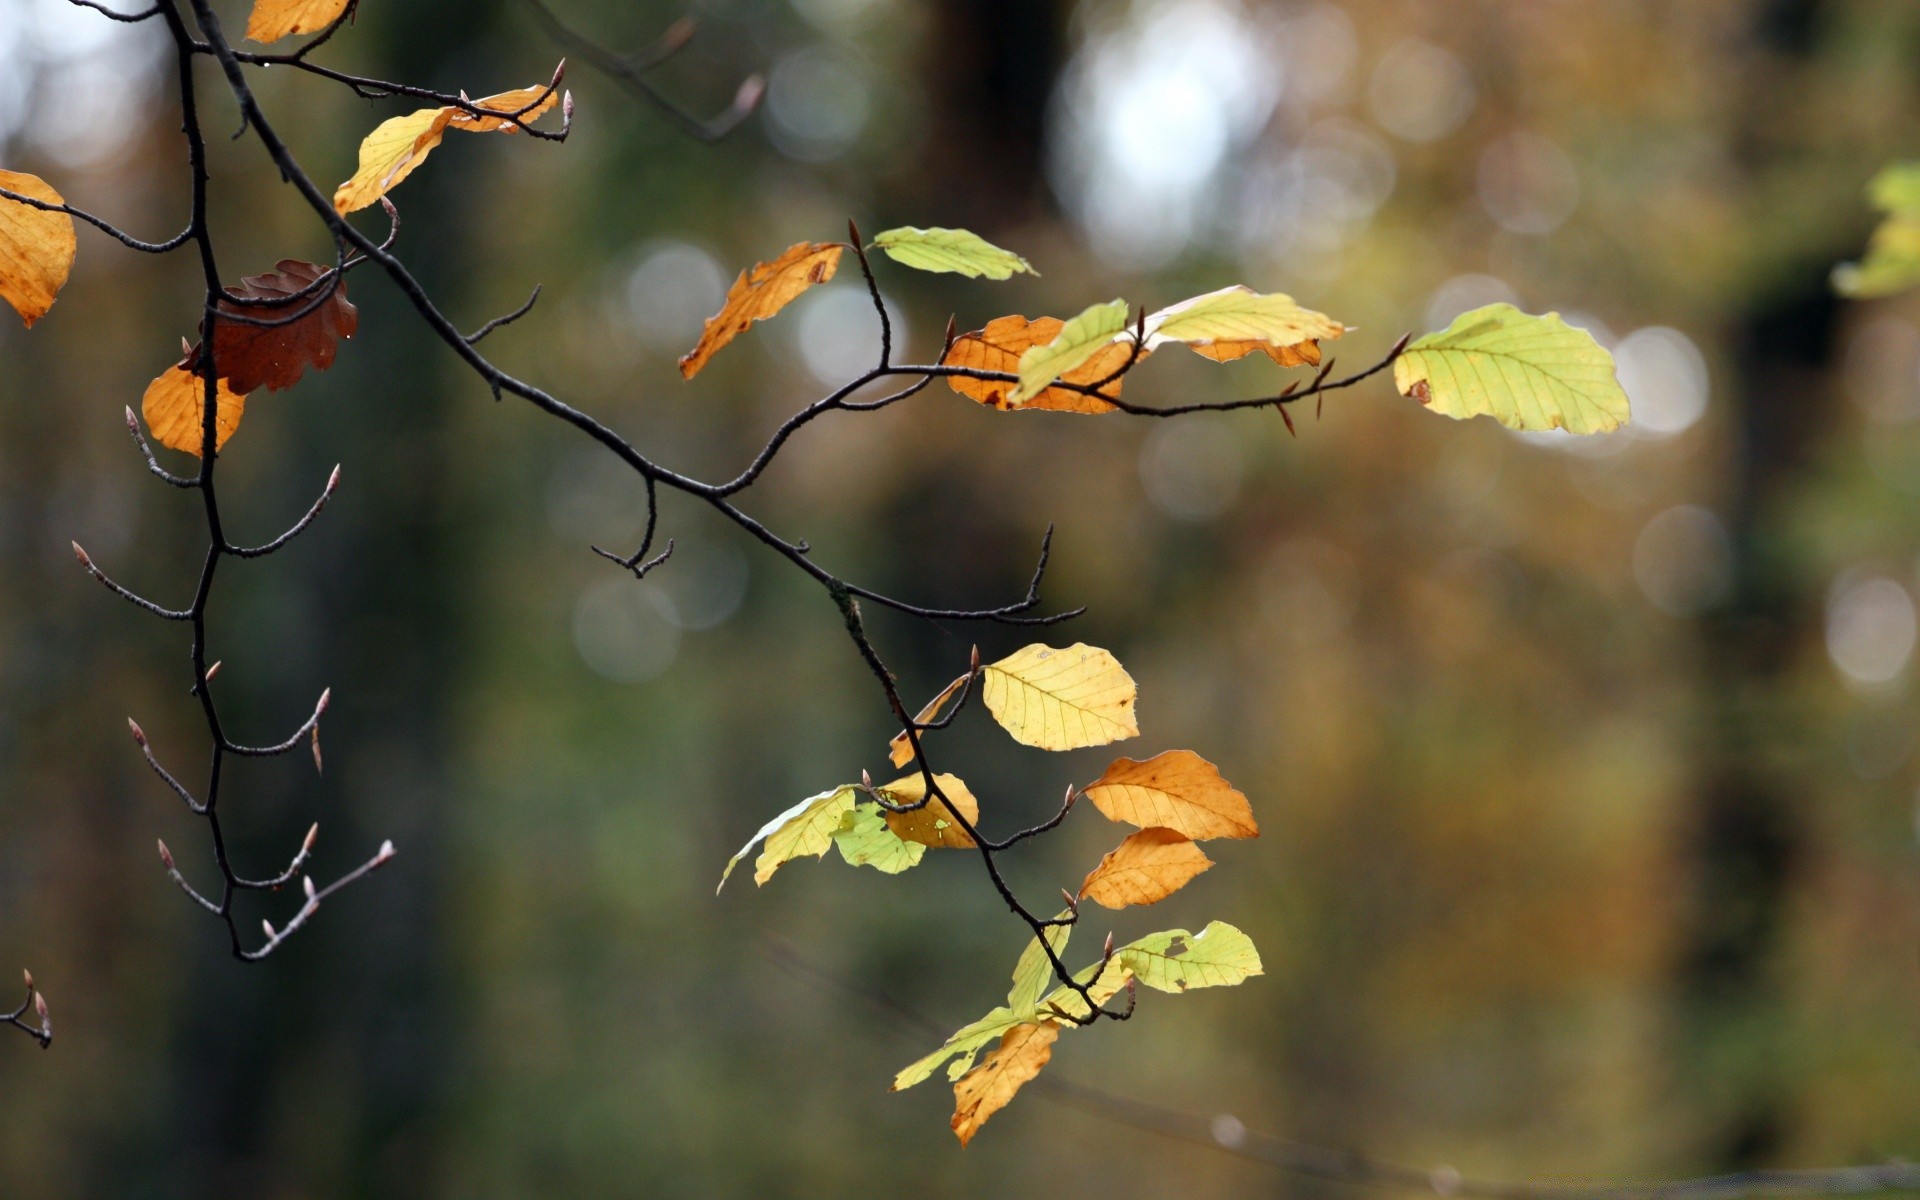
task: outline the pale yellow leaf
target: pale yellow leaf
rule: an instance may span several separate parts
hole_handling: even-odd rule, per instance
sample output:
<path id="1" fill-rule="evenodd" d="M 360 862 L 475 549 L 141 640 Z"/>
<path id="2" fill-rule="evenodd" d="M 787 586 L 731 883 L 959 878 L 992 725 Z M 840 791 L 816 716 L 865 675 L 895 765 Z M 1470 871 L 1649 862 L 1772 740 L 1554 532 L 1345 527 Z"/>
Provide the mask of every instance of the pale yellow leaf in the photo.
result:
<path id="1" fill-rule="evenodd" d="M 1204 852 L 1182 833 L 1154 826 L 1129 835 L 1116 849 L 1108 853 L 1086 878 L 1079 894 L 1112 909 L 1151 904 L 1167 897 L 1213 865 Z"/>
<path id="2" fill-rule="evenodd" d="M 203 446 L 203 419 L 205 411 L 205 379 L 176 364 L 155 379 L 146 390 L 142 402 L 142 413 L 154 440 L 166 447 L 199 456 Z M 216 403 L 216 450 L 223 446 L 237 428 L 243 415 L 246 397 L 231 390 L 223 378 L 217 382 Z"/>
<path id="3" fill-rule="evenodd" d="M 346 10 L 351 0 L 255 0 L 248 22 L 246 36 L 256 42 L 270 43 L 291 35 L 319 32 L 336 22 Z"/>
<path id="4" fill-rule="evenodd" d="M 1137 735 L 1134 681 L 1107 650 L 1079 643 L 1061 650 L 1034 643 L 983 669 L 982 699 L 994 717 L 1018 742 L 1043 749 L 1064 750 L 1108 743 Z"/>
<path id="5" fill-rule="evenodd" d="M 51 309 L 70 272 L 77 248 L 73 219 L 66 213 L 44 210 L 0 197 L 0 299 L 5 299 L 19 314 L 28 328 Z M 37 175 L 0 170 L 0 189 L 46 203 L 65 204 L 61 195 Z"/>
<path id="6" fill-rule="evenodd" d="M 1302 307 L 1284 294 L 1259 294 L 1239 284 L 1178 303 L 1148 316 L 1145 325 L 1147 345 L 1154 348 L 1169 342 L 1181 342 L 1215 361 L 1230 361 L 1258 349 L 1283 366 L 1319 363 L 1319 341 L 1341 337 L 1347 328 L 1339 321 Z"/>
<path id="7" fill-rule="evenodd" d="M 832 279 L 844 248 L 842 244 L 802 243 L 792 246 L 775 259 L 742 272 L 730 289 L 720 311 L 706 322 L 699 343 L 678 361 L 683 378 L 692 379 L 715 354 L 754 322 L 770 318 L 811 286 Z"/>
<path id="8" fill-rule="evenodd" d="M 358 170 L 337 189 L 334 198 L 335 210 L 343 215 L 372 205 L 409 175 L 441 141 L 456 109 L 441 107 L 420 110 L 382 122 L 360 144 Z"/>
<path id="9" fill-rule="evenodd" d="M 1224 779 L 1212 763 L 1189 750 L 1173 750 L 1143 761 L 1121 758 L 1114 761 L 1097 781 L 1085 789 L 1085 795 L 1110 819 L 1148 828 L 1157 826 L 1175 830 L 1194 840 L 1257 837 L 1259 830 L 1247 798 Z"/>
<path id="10" fill-rule="evenodd" d="M 976 844 L 940 799 L 934 799 L 920 809 L 905 813 L 885 812 L 886 823 L 899 838 L 933 848 L 971 848 Z M 950 774 L 936 773 L 935 778 L 941 794 L 972 825 L 979 820 L 979 804 L 962 780 Z M 893 804 L 910 804 L 919 801 L 927 794 L 924 775 L 915 773 L 886 785 L 881 790 Z"/>
<path id="11" fill-rule="evenodd" d="M 1004 1034 L 1000 1045 L 977 1067 L 955 1084 L 956 1105 L 951 1124 L 962 1145 L 966 1145 L 991 1116 L 1009 1103 L 1022 1086 L 1037 1076 L 1050 1059 L 1059 1030 L 1051 1025 L 1018 1025 Z"/>
<path id="12" fill-rule="evenodd" d="M 716 893 L 721 889 L 736 865 L 759 843 L 765 840 L 765 848 L 756 863 L 755 882 L 764 885 L 785 862 L 802 855 L 823 856 L 832 844 L 833 835 L 857 803 L 858 792 L 850 785 L 844 785 L 804 799 L 767 822 L 726 864 Z"/>

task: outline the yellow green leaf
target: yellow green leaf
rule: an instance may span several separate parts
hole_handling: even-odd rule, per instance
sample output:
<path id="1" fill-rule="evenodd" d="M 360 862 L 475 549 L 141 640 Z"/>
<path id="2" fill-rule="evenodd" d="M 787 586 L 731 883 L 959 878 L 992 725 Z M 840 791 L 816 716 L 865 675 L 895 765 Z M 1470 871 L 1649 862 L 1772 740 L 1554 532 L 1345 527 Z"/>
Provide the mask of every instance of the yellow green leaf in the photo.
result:
<path id="1" fill-rule="evenodd" d="M 1114 761 L 1097 781 L 1085 788 L 1085 795 L 1110 819 L 1146 828 L 1157 826 L 1175 830 L 1194 840 L 1258 837 L 1259 830 L 1246 796 L 1226 781 L 1212 763 L 1189 750 L 1173 750 L 1143 761 L 1121 758 Z"/>
<path id="2" fill-rule="evenodd" d="M 1259 955 L 1250 938 L 1231 924 L 1214 920 L 1197 935 L 1184 930 L 1163 931 L 1137 940 L 1115 951 L 1114 959 L 1141 982 L 1158 990 L 1177 993 L 1204 987 L 1235 986 L 1263 972 Z"/>
<path id="3" fill-rule="evenodd" d="M 346 10 L 351 0 L 254 0 L 245 35 L 256 42 L 270 43 L 291 35 L 318 32 L 333 24 Z"/>
<path id="4" fill-rule="evenodd" d="M 899 838 L 934 848 L 971 848 L 976 844 L 941 800 L 936 799 L 921 808 L 906 813 L 884 812 L 886 823 Z M 968 824 L 978 824 L 979 804 L 962 780 L 950 774 L 938 773 L 934 777 L 942 796 L 965 817 Z M 914 774 L 885 785 L 881 790 L 894 804 L 913 804 L 926 795 L 924 774 Z"/>
<path id="5" fill-rule="evenodd" d="M 337 212 L 344 215 L 372 205 L 407 177 L 441 141 L 456 109 L 445 106 L 420 110 L 382 122 L 360 144 L 358 170 L 335 191 L 334 204 Z"/>
<path id="6" fill-rule="evenodd" d="M 1065 750 L 1108 743 L 1139 734 L 1134 712 L 1135 682 L 1107 650 L 1079 643 L 1061 650 L 1034 643 L 983 669 L 982 698 L 992 715 L 1019 742 L 1042 749 Z"/>
<path id="7" fill-rule="evenodd" d="M 1024 1019 L 1035 1019 L 1041 998 L 1048 990 L 1055 977 L 1054 968 L 1040 938 L 1032 939 L 1017 960 L 1012 976 L 1013 987 L 1008 996 L 1007 1007 L 1011 1013 Z M 1072 932 L 1072 925 L 1062 923 L 1046 926 L 1044 933 L 1046 943 L 1051 945 L 1056 956 L 1064 953 Z M 1073 915 L 1070 909 L 1057 914 L 1055 921 L 1063 921 Z"/>
<path id="8" fill-rule="evenodd" d="M 1126 379 L 1118 373 L 1133 353 L 1127 343 L 1108 343 L 1078 367 L 1063 374 L 1059 383 L 1017 404 L 1011 397 L 1018 383 L 956 374 L 947 376 L 948 385 L 957 392 L 984 405 L 1003 410 L 1017 409 L 1099 414 L 1116 410 L 1111 400 L 1063 386 L 1069 384 L 1090 388 L 1099 384 L 1102 396 L 1118 398 Z M 1017 374 L 1024 353 L 1057 339 L 1065 323 L 1047 315 L 1030 320 L 1018 314 L 993 319 L 982 329 L 958 337 L 944 355 L 941 364 L 978 371 Z M 1151 352 L 1142 349 L 1134 359 L 1134 366 Z"/>
<path id="9" fill-rule="evenodd" d="M 52 212 L 0 197 L 0 299 L 5 299 L 19 314 L 28 328 L 49 311 L 68 277 L 78 247 L 72 218 L 64 212 Z M 35 175 L 0 170 L 0 189 L 49 204 L 65 204 L 61 194 Z"/>
<path id="10" fill-rule="evenodd" d="M 1103 859 L 1085 879 L 1079 895 L 1111 908 L 1152 904 L 1172 894 L 1214 864 L 1185 834 L 1156 826 L 1133 833 Z"/>
<path id="11" fill-rule="evenodd" d="M 844 785 L 800 801 L 765 824 L 727 863 L 716 892 L 722 887 L 734 868 L 756 845 L 764 841 L 766 846 L 755 864 L 755 882 L 764 885 L 785 862 L 802 855 L 823 856 L 831 845 L 833 837 L 857 802 L 858 792 L 852 785 Z"/>
<path id="12" fill-rule="evenodd" d="M 956 1059 L 948 1068 L 949 1079 L 957 1079 L 970 1068 L 980 1048 L 999 1038 L 1008 1030 L 1024 1022 L 1005 1007 L 997 1007 L 982 1018 L 956 1031 L 940 1048 L 902 1069 L 896 1076 L 890 1090 L 899 1091 L 914 1086 L 930 1077 L 934 1071 L 950 1059 Z"/>
<path id="13" fill-rule="evenodd" d="M 1095 1004 L 1103 1005 L 1125 987 L 1132 978 L 1132 970 L 1116 956 L 1104 964 L 1096 962 L 1073 974 L 1076 982 L 1087 987 L 1089 995 Z M 1067 1020 L 1068 1016 L 1084 1021 L 1091 1011 L 1078 992 L 1065 984 L 1059 984 L 1041 1000 L 1039 1007 L 1044 1019 L 1057 1023 Z"/>
<path id="14" fill-rule="evenodd" d="M 1058 335 L 1050 342 L 1027 349 L 1021 356 L 1018 367 L 1019 383 L 1007 398 L 1017 407 L 1039 394 L 1052 383 L 1094 357 L 1126 329 L 1129 308 L 1123 300 L 1117 300 L 1093 305 L 1064 323 Z"/>
<path id="15" fill-rule="evenodd" d="M 768 319 L 813 285 L 831 280 L 836 271 L 843 245 L 800 243 L 790 247 L 778 257 L 741 273 L 730 289 L 718 314 L 706 321 L 699 343 L 678 361 L 683 378 L 690 379 L 700 371 L 715 353 L 757 321 Z"/>
<path id="16" fill-rule="evenodd" d="M 990 1117 L 1008 1104 L 1022 1086 L 1037 1076 L 1049 1061 L 1059 1030 L 1052 1025 L 1020 1025 L 1006 1031 L 999 1046 L 976 1068 L 955 1084 L 956 1107 L 950 1125 L 964 1147 Z"/>
<path id="17" fill-rule="evenodd" d="M 839 828 L 833 832 L 832 839 L 845 861 L 854 866 L 872 866 L 886 874 L 898 874 L 918 864 L 927 848 L 924 844 L 903 839 L 889 827 L 887 815 L 876 803 L 862 803 L 843 816 Z"/>
<path id="18" fill-rule="evenodd" d="M 205 379 L 177 364 L 155 379 L 146 390 L 142 402 L 142 414 L 154 439 L 166 447 L 199 456 L 203 445 L 203 418 L 205 410 Z M 235 431 L 243 416 L 246 396 L 233 391 L 225 379 L 217 380 L 216 399 L 216 450 L 223 446 Z"/>
<path id="19" fill-rule="evenodd" d="M 880 233 L 873 241 L 874 245 L 902 264 L 922 271 L 956 273 L 971 277 L 1004 280 L 1019 272 L 1038 274 L 1024 258 L 994 245 L 968 230 L 961 229 L 901 227 Z"/>
<path id="20" fill-rule="evenodd" d="M 1147 346 L 1157 347 L 1169 342 L 1181 342 L 1216 360 L 1227 361 L 1260 348 L 1284 366 L 1319 361 L 1318 342 L 1342 336 L 1346 326 L 1321 313 L 1301 307 L 1287 294 L 1259 294 L 1239 284 L 1169 306 L 1149 316 L 1145 324 Z"/>
<path id="21" fill-rule="evenodd" d="M 1868 186 L 1868 193 L 1871 204 L 1879 211 L 1890 213 L 1907 213 L 1920 214 L 1920 162 L 1903 162 L 1888 164 L 1878 172 Z"/>
<path id="22" fill-rule="evenodd" d="M 1865 256 L 1860 262 L 1839 264 L 1833 270 L 1832 283 L 1838 294 L 1855 299 L 1868 299 L 1899 294 L 1920 284 L 1920 212 L 1897 212 L 1887 217 L 1871 235 Z"/>
<path id="23" fill-rule="evenodd" d="M 1558 428 L 1577 434 L 1609 433 L 1629 420 L 1629 402 L 1616 377 L 1612 356 L 1586 331 L 1569 326 L 1555 312 L 1533 317 L 1504 302 L 1463 313 L 1444 331 L 1428 334 L 1412 342 L 1393 364 L 1398 390 L 1441 414 L 1458 419 L 1487 414 L 1515 430 L 1542 431 Z"/>

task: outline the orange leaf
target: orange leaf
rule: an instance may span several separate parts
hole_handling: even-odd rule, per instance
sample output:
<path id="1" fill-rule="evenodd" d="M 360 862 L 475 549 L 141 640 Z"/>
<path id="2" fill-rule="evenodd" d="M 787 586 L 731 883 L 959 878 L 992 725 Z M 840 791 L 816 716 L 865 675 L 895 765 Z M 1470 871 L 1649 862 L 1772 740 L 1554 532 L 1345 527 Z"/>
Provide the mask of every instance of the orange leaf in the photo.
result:
<path id="1" fill-rule="evenodd" d="M 946 706 L 966 683 L 970 676 L 964 674 L 948 685 L 922 708 L 915 718 L 915 724 L 924 724 L 937 719 Z M 896 767 L 903 767 L 913 758 L 912 743 L 904 730 L 890 739 L 889 750 L 891 762 Z"/>
<path id="2" fill-rule="evenodd" d="M 1109 819 L 1147 827 L 1169 828 L 1195 840 L 1257 837 L 1259 830 L 1246 797 L 1225 780 L 1213 764 L 1189 750 L 1172 750 L 1143 761 L 1119 758 L 1084 792 Z"/>
<path id="3" fill-rule="evenodd" d="M 970 848 L 976 844 L 938 799 L 921 808 L 907 813 L 884 812 L 886 822 L 897 837 L 934 848 Z M 941 793 L 965 818 L 969 825 L 977 825 L 979 809 L 977 800 L 961 780 L 950 774 L 939 773 L 934 776 Z M 881 790 L 896 804 L 914 803 L 926 795 L 924 775 L 914 774 L 884 786 Z"/>
<path id="4" fill-rule="evenodd" d="M 1185 834 L 1154 826 L 1129 835 L 1116 849 L 1108 853 L 1084 881 L 1080 895 L 1113 909 L 1155 903 L 1175 892 L 1214 864 Z"/>
<path id="5" fill-rule="evenodd" d="M 700 371 L 712 356 L 757 320 L 769 319 L 811 286 L 832 279 L 844 245 L 803 243 L 792 246 L 775 259 L 742 272 L 729 290 L 720 312 L 706 321 L 699 343 L 678 361 L 683 378 L 690 379 Z"/>
<path id="6" fill-rule="evenodd" d="M 203 445 L 204 378 L 177 364 L 150 383 L 143 397 L 142 412 L 154 439 L 166 447 L 199 456 Z M 223 379 L 217 383 L 216 422 L 216 449 L 222 447 L 238 427 L 244 411 L 245 395 L 234 392 Z"/>
<path id="7" fill-rule="evenodd" d="M 1056 1026 L 1022 1024 L 1007 1031 L 998 1047 L 955 1084 L 956 1107 L 950 1123 L 962 1145 L 966 1145 L 991 1116 L 1009 1103 L 1024 1084 L 1035 1078 L 1049 1061 L 1059 1032 Z"/>
<path id="8" fill-rule="evenodd" d="M 509 133 L 518 132 L 521 124 L 530 124 L 553 108 L 560 100 L 558 84 L 563 72 L 557 70 L 552 83 L 514 90 L 474 101 L 474 106 L 484 111 L 506 114 L 511 120 L 504 117 L 478 117 L 455 108 L 449 122 L 450 128 L 479 133 L 499 131 Z"/>
<path id="9" fill-rule="evenodd" d="M 1031 347 L 1051 343 L 1060 333 L 1064 322 L 1051 316 L 1029 319 L 1014 314 L 991 321 L 984 329 L 958 337 L 941 361 L 945 365 L 1017 375 L 1022 354 Z M 950 387 L 961 395 L 997 409 L 1022 408 L 1094 414 L 1113 411 L 1114 405 L 1097 397 L 1053 385 L 1019 406 L 1010 403 L 1008 397 L 1018 381 L 982 380 L 958 375 L 946 377 Z M 1086 386 L 1098 384 L 1126 364 L 1131 347 L 1118 341 L 1062 377 L 1063 382 Z M 1125 379 L 1117 378 L 1103 388 L 1104 393 L 1118 398 Z M 1142 350 L 1138 358 L 1143 360 L 1151 351 Z"/>
<path id="10" fill-rule="evenodd" d="M 239 303 L 222 299 L 219 313 L 286 323 L 264 326 L 216 319 L 214 336 L 215 368 L 236 393 L 247 394 L 264 387 L 271 391 L 286 390 L 299 380 L 308 365 L 323 371 L 334 363 L 339 339 L 352 337 L 358 326 L 357 309 L 347 298 L 344 278 L 323 298 L 325 287 L 289 304 Z M 298 260 L 282 259 L 274 272 L 244 278 L 240 286 L 231 290 L 254 301 L 270 301 L 294 295 L 320 282 L 333 269 Z M 189 359 L 188 368 L 197 367 L 197 360 Z"/>
<path id="11" fill-rule="evenodd" d="M 28 328 L 48 312 L 69 275 L 77 246 L 72 218 L 67 213 L 47 211 L 0 198 L 0 294 L 20 315 Z M 0 189 L 51 204 L 64 204 L 63 198 L 43 180 L 33 175 L 0 170 Z"/>
<path id="12" fill-rule="evenodd" d="M 1233 361 L 1257 351 L 1264 352 L 1277 364 L 1284 367 L 1320 364 L 1322 355 L 1318 341 L 1308 340 L 1289 346 L 1278 346 L 1259 340 L 1220 341 L 1204 344 L 1188 344 L 1194 352 L 1219 362 Z"/>
<path id="13" fill-rule="evenodd" d="M 256 0 L 249 16 L 246 34 L 248 38 L 261 43 L 270 43 L 290 35 L 318 32 L 333 24 L 346 10 L 353 0 Z"/>
<path id="14" fill-rule="evenodd" d="M 444 132 L 457 109 L 441 107 L 420 110 L 382 122 L 360 143 L 358 168 L 353 176 L 336 190 L 334 204 L 337 212 L 344 215 L 372 205 L 407 177 L 443 139 Z"/>

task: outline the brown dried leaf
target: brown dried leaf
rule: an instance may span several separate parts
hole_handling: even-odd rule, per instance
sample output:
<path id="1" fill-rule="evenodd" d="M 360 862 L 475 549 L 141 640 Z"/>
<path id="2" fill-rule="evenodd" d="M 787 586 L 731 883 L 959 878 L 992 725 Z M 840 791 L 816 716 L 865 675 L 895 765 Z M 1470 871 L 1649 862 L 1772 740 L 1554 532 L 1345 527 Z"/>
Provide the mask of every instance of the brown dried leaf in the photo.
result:
<path id="1" fill-rule="evenodd" d="M 706 321 L 701 338 L 695 347 L 678 361 L 683 378 L 690 379 L 700 371 L 712 356 L 757 320 L 768 319 L 813 285 L 832 279 L 844 248 L 843 244 L 800 243 L 792 246 L 775 259 L 742 272 L 730 289 L 719 313 Z"/>
<path id="2" fill-rule="evenodd" d="M 936 720 L 947 705 L 967 682 L 971 675 L 963 675 L 953 681 L 923 707 L 915 718 L 915 724 L 923 724 Z M 904 729 L 891 739 L 889 745 L 890 760 L 895 767 L 903 767 L 913 758 L 912 743 Z"/>
<path id="3" fill-rule="evenodd" d="M 1035 1078 L 1049 1061 L 1059 1032 L 1057 1026 L 1022 1024 L 1008 1030 L 997 1048 L 955 1084 L 956 1107 L 950 1123 L 962 1145 L 966 1145 L 991 1116 L 1009 1103 L 1024 1084 Z"/>
<path id="4" fill-rule="evenodd" d="M 290 35 L 319 32 L 334 23 L 346 10 L 353 0 L 255 0 L 249 19 L 246 34 L 248 38 L 261 43 L 270 43 Z"/>
<path id="5" fill-rule="evenodd" d="M 1065 322 L 1053 317 L 1027 318 L 1015 314 L 993 320 L 983 329 L 958 337 L 942 359 L 943 365 L 1018 375 L 1021 356 L 1033 346 L 1048 344 L 1058 337 Z M 1093 414 L 1114 411 L 1114 405 L 1095 396 L 1052 385 L 1021 405 L 1010 402 L 1009 396 L 1018 384 L 1014 381 L 984 380 L 961 376 L 947 376 L 950 388 L 977 402 L 999 409 L 1036 409 Z M 1131 347 L 1119 341 L 1099 351 L 1085 363 L 1061 377 L 1063 382 L 1087 386 L 1098 384 L 1126 364 Z M 1113 379 L 1103 390 L 1107 395 L 1120 396 L 1125 377 Z M 1144 360 L 1150 352 L 1143 349 L 1138 358 Z"/>
<path id="6" fill-rule="evenodd" d="M 1153 827 L 1129 835 L 1116 849 L 1108 853 L 1084 881 L 1079 895 L 1113 909 L 1155 903 L 1172 894 L 1214 864 L 1187 836 L 1172 829 Z"/>
<path id="7" fill-rule="evenodd" d="M 143 397 L 142 412 L 153 438 L 164 446 L 198 456 L 201 452 L 205 379 L 180 364 L 170 368 L 150 384 Z M 245 395 L 236 393 L 222 380 L 217 383 L 216 420 L 216 449 L 223 446 L 239 425 L 244 411 Z"/>
<path id="8" fill-rule="evenodd" d="M 897 837 L 934 848 L 971 848 L 976 844 L 938 799 L 921 808 L 907 813 L 884 812 L 886 822 Z M 936 773 L 935 778 L 941 793 L 964 817 L 969 825 L 977 825 L 979 814 L 978 802 L 962 780 L 950 774 Z M 926 793 L 924 775 L 915 774 L 895 781 L 880 788 L 894 804 L 909 804 L 919 801 Z"/>
<path id="9" fill-rule="evenodd" d="M 352 338 L 358 327 L 357 308 L 348 300 L 344 279 L 322 300 L 325 287 L 289 304 L 238 303 L 222 299 L 218 311 L 259 320 L 288 321 L 284 324 L 262 326 L 217 320 L 214 337 L 215 368 L 236 393 L 248 394 L 262 387 L 280 392 L 296 383 L 309 365 L 322 371 L 333 365 L 340 338 Z M 319 283 L 333 268 L 287 258 L 278 262 L 276 271 L 244 278 L 232 291 L 254 301 L 284 299 Z M 197 354 L 186 366 L 197 367 Z"/>
<path id="10" fill-rule="evenodd" d="M 17 311 L 28 328 L 48 312 L 69 275 L 77 246 L 72 217 L 65 213 L 47 211 L 0 198 L 0 295 Z M 64 204 L 63 197 L 43 180 L 33 175 L 0 170 L 0 189 L 50 204 Z"/>
<path id="11" fill-rule="evenodd" d="M 1246 797 L 1225 780 L 1213 764 L 1189 750 L 1173 750 L 1143 761 L 1117 758 L 1084 794 L 1110 819 L 1147 827 L 1169 828 L 1195 840 L 1257 837 L 1259 830 Z"/>

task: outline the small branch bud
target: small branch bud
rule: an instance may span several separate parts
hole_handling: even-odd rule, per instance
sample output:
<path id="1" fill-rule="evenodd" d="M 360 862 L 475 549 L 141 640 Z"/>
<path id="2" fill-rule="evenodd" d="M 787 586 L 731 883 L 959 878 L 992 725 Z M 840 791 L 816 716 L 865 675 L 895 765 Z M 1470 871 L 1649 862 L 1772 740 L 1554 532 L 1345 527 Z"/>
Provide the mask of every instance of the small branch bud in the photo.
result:
<path id="1" fill-rule="evenodd" d="M 316 843 L 318 831 L 318 824 L 314 823 L 310 828 L 302 843 L 301 854 L 305 855 L 310 854 Z"/>
<path id="2" fill-rule="evenodd" d="M 871 790 L 873 785 L 870 773 L 863 767 L 861 774 L 862 786 L 866 789 Z"/>
<path id="3" fill-rule="evenodd" d="M 978 673 L 981 668 L 981 656 L 978 646 L 974 645 L 971 649 L 970 656 L 970 673 Z"/>
<path id="4" fill-rule="evenodd" d="M 175 861 L 164 841 L 157 839 L 157 846 L 159 857 L 166 869 L 172 871 L 176 869 Z"/>
<path id="5" fill-rule="evenodd" d="M 95 569 L 88 554 L 76 540 L 70 544 L 77 560 L 84 568 L 90 571 Z"/>
<path id="6" fill-rule="evenodd" d="M 1103 959 L 1110 959 L 1114 952 L 1114 941 L 1112 932 L 1110 930 L 1106 936 L 1103 947 L 1102 955 Z"/>
<path id="7" fill-rule="evenodd" d="M 125 409 L 125 419 L 130 432 L 138 434 L 138 422 L 133 410 L 129 405 Z"/>
<path id="8" fill-rule="evenodd" d="M 329 495 L 336 490 L 340 482 L 341 476 L 341 466 L 337 464 L 333 469 L 324 490 Z"/>
<path id="9" fill-rule="evenodd" d="M 317 774 L 324 775 L 324 768 L 319 729 L 317 725 L 312 729 L 311 741 L 312 755 Z"/>
<path id="10" fill-rule="evenodd" d="M 34 990 L 35 986 L 34 980 L 30 970 L 23 969 L 23 975 L 26 988 L 30 991 Z"/>
<path id="11" fill-rule="evenodd" d="M 376 866 L 381 865 L 395 857 L 396 852 L 393 842 L 385 839 L 374 861 Z"/>
<path id="12" fill-rule="evenodd" d="M 132 738 L 140 748 L 145 749 L 149 746 L 148 740 L 141 727 L 132 718 L 128 718 L 128 724 Z"/>
<path id="13" fill-rule="evenodd" d="M 312 876 L 304 876 L 303 881 L 304 889 L 307 899 L 311 902 L 316 901 L 316 888 Z"/>
<path id="14" fill-rule="evenodd" d="M 262 923 L 263 930 L 270 941 L 278 938 L 273 926 L 269 920 L 263 918 Z"/>
<path id="15" fill-rule="evenodd" d="M 44 1026 L 49 1021 L 49 1008 L 44 993 L 35 991 L 34 1004 L 35 1011 Z"/>
<path id="16" fill-rule="evenodd" d="M 1080 794 L 1076 786 L 1072 784 L 1067 785 L 1063 806 L 1065 809 L 1070 810 L 1077 800 Z"/>
<path id="17" fill-rule="evenodd" d="M 223 660 L 218 660 L 208 668 L 204 677 L 204 681 L 210 683 L 220 671 L 223 665 Z"/>
<path id="18" fill-rule="evenodd" d="M 330 698 L 331 692 L 329 688 L 323 690 L 316 706 L 316 716 L 323 715 L 327 710 L 330 704 Z"/>

